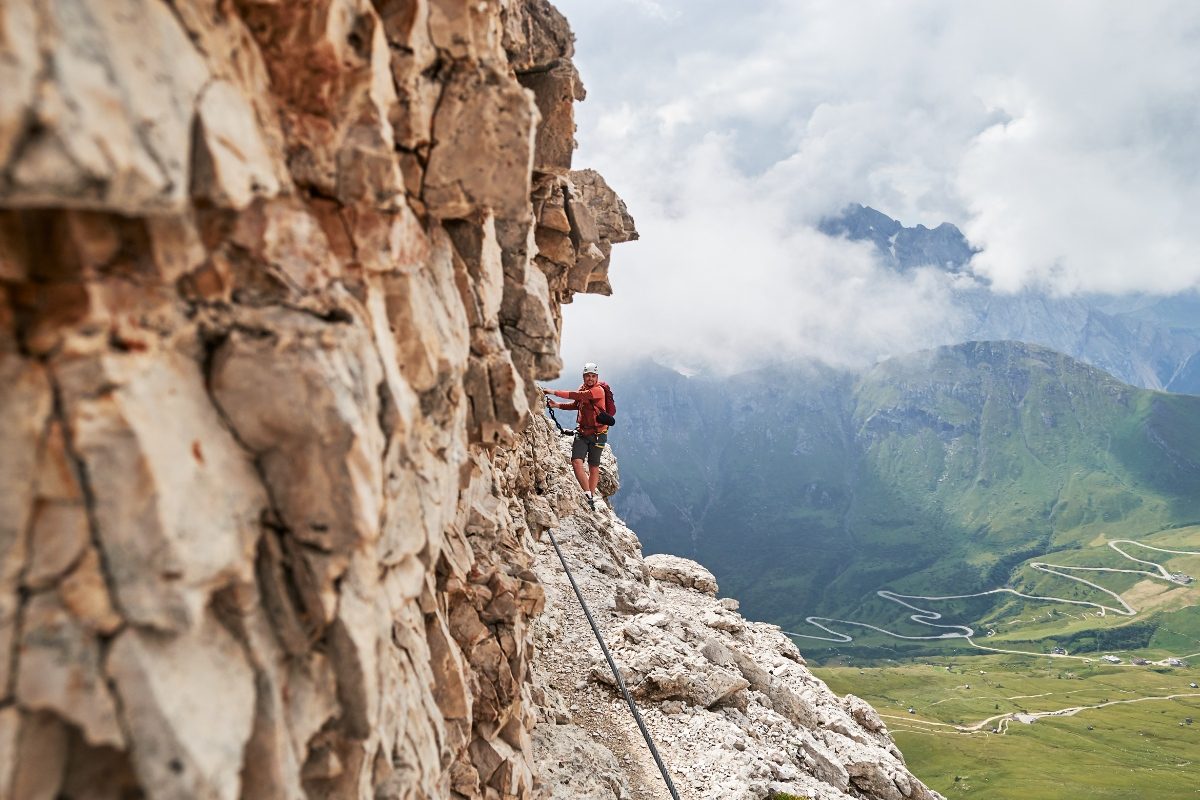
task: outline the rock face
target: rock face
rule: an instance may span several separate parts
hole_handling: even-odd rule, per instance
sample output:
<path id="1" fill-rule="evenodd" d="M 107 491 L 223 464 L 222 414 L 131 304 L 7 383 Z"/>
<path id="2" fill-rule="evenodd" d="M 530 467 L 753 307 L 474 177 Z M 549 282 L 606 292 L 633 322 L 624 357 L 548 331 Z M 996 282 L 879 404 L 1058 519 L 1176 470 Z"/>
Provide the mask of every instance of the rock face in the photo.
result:
<path id="1" fill-rule="evenodd" d="M 566 22 L 545 0 L 318 0 L 292 3 L 203 0 L 10 1 L 0 5 L 0 430 L 0 798 L 526 798 L 533 792 L 530 622 L 544 597 L 493 450 L 514 441 L 539 395 L 534 382 L 559 373 L 560 306 L 578 292 L 606 292 L 611 245 L 637 237 L 627 210 L 598 174 L 571 171 L 574 102 L 583 97 Z"/>
<path id="2" fill-rule="evenodd" d="M 607 293 L 611 246 L 637 237 L 627 209 L 596 172 L 571 172 L 573 104 L 583 96 L 565 20 L 544 0 L 316 0 L 304 3 L 198 0 L 10 1 L 0 6 L 0 499 L 0 798 L 194 798 L 200 800 L 619 797 L 654 785 L 576 622 L 556 567 L 534 535 L 558 527 L 680 781 L 693 797 L 761 797 L 770 786 L 826 797 L 931 797 L 905 770 L 881 722 L 865 704 L 833 698 L 776 630 L 741 620 L 705 569 L 676 559 L 642 560 L 636 538 L 605 510 L 583 518 L 562 442 L 528 413 L 540 380 L 557 375 L 561 306 L 579 292 Z M 606 455 L 603 494 L 617 491 L 616 463 Z"/>
<path id="3" fill-rule="evenodd" d="M 759 800 L 774 792 L 822 800 L 856 797 L 886 800 L 933 800 L 940 797 L 909 773 L 881 718 L 865 701 L 849 695 L 840 699 L 808 671 L 799 652 L 778 627 L 744 620 L 734 599 L 716 597 L 718 588 L 711 574 L 699 564 L 673 556 L 642 557 L 638 537 L 607 507 L 586 513 L 568 466 L 569 454 L 546 419 L 538 419 L 524 434 L 528 446 L 503 455 L 498 467 L 512 487 L 532 484 L 517 512 L 535 535 L 551 527 L 673 777 L 681 797 L 717 800 Z M 539 706 L 534 742 L 536 769 L 548 797 L 599 800 L 669 798 L 668 792 L 611 675 L 547 537 L 543 533 L 533 546 L 534 568 L 545 588 L 546 610 L 535 622 L 534 697 Z M 529 512 L 534 505 L 552 510 L 552 518 Z"/>
<path id="4" fill-rule="evenodd" d="M 821 232 L 834 237 L 844 237 L 854 241 L 871 241 L 880 259 L 892 269 L 905 271 L 924 266 L 931 266 L 949 272 L 962 272 L 976 252 L 956 226 L 945 222 L 932 229 L 919 224 L 910 228 L 874 209 L 857 204 L 850 204 L 837 216 L 823 219 L 818 226 Z"/>

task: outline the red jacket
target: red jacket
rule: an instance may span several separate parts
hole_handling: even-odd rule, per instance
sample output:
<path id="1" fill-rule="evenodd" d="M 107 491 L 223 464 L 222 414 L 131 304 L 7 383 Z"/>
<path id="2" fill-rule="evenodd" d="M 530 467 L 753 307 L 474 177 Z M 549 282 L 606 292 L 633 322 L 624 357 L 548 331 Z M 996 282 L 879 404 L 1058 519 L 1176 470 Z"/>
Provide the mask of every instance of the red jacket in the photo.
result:
<path id="1" fill-rule="evenodd" d="M 590 389 L 582 385 L 578 391 L 571 392 L 559 390 L 551 391 L 555 396 L 572 400 L 572 404 L 561 406 L 565 410 L 577 410 L 578 416 L 576 428 L 581 433 L 589 436 L 607 432 L 608 427 L 599 423 L 596 418 L 598 413 L 605 409 L 605 394 L 603 388 L 598 384 Z"/>

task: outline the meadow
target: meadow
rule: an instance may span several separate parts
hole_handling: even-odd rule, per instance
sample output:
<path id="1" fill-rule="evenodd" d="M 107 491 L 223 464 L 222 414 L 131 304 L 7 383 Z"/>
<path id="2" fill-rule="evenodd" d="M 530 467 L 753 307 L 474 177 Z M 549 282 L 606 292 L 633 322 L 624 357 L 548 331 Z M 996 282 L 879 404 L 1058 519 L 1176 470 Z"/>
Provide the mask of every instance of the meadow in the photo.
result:
<path id="1" fill-rule="evenodd" d="M 1200 796 L 1200 691 L 1188 685 L 1200 680 L 1200 668 L 1118 666 L 1036 657 L 988 655 L 951 658 L 935 657 L 919 662 L 866 667 L 832 666 L 813 670 L 838 693 L 853 693 L 869 701 L 883 717 L 914 774 L 948 798 L 966 796 L 999 800 L 1060 800 L 1064 798 L 1176 798 Z M 1082 706 L 1071 716 L 1042 716 L 1031 722 L 1020 722 L 1014 715 L 1035 715 Z"/>

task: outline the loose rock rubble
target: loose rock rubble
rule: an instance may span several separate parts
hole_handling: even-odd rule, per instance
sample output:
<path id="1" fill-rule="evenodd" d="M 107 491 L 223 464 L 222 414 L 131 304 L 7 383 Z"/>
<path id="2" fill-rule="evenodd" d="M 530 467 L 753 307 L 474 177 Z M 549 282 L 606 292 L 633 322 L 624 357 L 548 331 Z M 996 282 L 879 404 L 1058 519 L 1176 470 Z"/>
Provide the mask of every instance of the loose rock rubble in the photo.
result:
<path id="1" fill-rule="evenodd" d="M 889 800 L 933 800 L 938 797 L 909 772 L 877 712 L 858 697 L 837 697 L 809 671 L 794 644 L 775 626 L 747 621 L 736 613 L 737 601 L 716 598 L 718 587 L 711 573 L 695 562 L 669 555 L 642 556 L 638 537 L 606 506 L 589 513 L 582 506 L 567 465 L 568 455 L 546 420 L 538 420 L 524 434 L 539 462 L 526 466 L 539 474 L 536 501 L 556 509 L 558 524 L 533 523 L 530 528 L 552 527 L 610 648 L 683 797 L 717 800 L 760 800 L 775 791 L 820 800 L 861 797 Z M 539 721 L 534 742 L 538 772 L 550 797 L 669 799 L 669 794 L 603 659 L 556 556 L 542 534 L 533 566 L 546 590 L 546 609 L 534 624 L 536 649 L 533 671 Z M 591 782 L 577 795 L 568 793 L 562 782 L 575 776 L 610 774 L 614 761 L 622 767 L 619 782 Z"/>

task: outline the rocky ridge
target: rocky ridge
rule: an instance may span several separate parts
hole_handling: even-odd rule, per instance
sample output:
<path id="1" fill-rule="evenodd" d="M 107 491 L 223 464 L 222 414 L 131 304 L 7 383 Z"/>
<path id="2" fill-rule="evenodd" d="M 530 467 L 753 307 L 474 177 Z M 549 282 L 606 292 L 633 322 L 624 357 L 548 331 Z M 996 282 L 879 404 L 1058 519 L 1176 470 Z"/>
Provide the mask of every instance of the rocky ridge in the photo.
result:
<path id="1" fill-rule="evenodd" d="M 0 798 L 525 798 L 531 795 L 530 619 L 542 608 L 543 593 L 500 488 L 490 453 L 521 430 L 539 380 L 558 374 L 561 307 L 578 292 L 606 292 L 611 245 L 637 237 L 629 213 L 598 174 L 572 170 L 573 103 L 583 96 L 566 21 L 545 0 L 323 0 L 283 3 L 260 0 L 14 0 L 0 4 L 0 408 L 6 423 L 0 431 Z"/>
<path id="2" fill-rule="evenodd" d="M 878 713 L 858 697 L 837 697 L 806 668 L 804 658 L 777 626 L 748 621 L 737 613 L 737 600 L 717 597 L 718 586 L 711 573 L 695 562 L 669 555 L 642 556 L 639 538 L 604 503 L 587 512 L 569 469 L 569 448 L 545 419 L 539 419 L 525 432 L 526 446 L 515 451 L 499 469 L 525 499 L 514 516 L 524 518 L 532 537 L 533 567 L 544 588 L 547 605 L 534 624 L 533 696 L 539 707 L 534 742 L 537 769 L 548 797 L 564 800 L 657 800 L 670 796 L 606 665 L 544 529 L 551 527 L 659 747 L 681 797 L 750 800 L 781 793 L 821 800 L 860 798 L 931 800 L 940 797 L 911 775 Z M 610 497 L 620 484 L 615 462 L 607 452 L 600 492 Z"/>
<path id="3" fill-rule="evenodd" d="M 517 800 L 566 790 L 535 742 L 607 753 L 536 719 L 572 715 L 586 731 L 587 716 L 557 704 L 554 683 L 534 680 L 535 635 L 553 643 L 560 588 L 530 534 L 557 523 L 576 500 L 563 473 L 538 455 L 543 428 L 521 438 L 538 381 L 557 375 L 561 306 L 580 292 L 607 293 L 610 247 L 637 236 L 625 206 L 596 172 L 572 170 L 573 103 L 583 97 L 567 23 L 545 0 L 316 0 L 299 4 L 260 0 L 13 0 L 0 5 L 0 405 L 0 741 L 0 797 L 80 800 L 329 798 Z M 712 659 L 693 676 L 658 673 L 654 658 L 683 634 L 637 617 L 644 646 L 629 637 L 618 648 L 648 699 L 757 710 L 776 679 L 743 677 Z M 613 527 L 599 564 L 627 584 L 630 609 L 673 596 L 650 582 L 631 534 Z M 800 769 L 782 739 L 780 760 L 753 760 L 755 792 L 769 768 Z M 835 747 L 814 732 L 814 759 Z M 549 590 L 552 611 L 534 632 Z"/>

